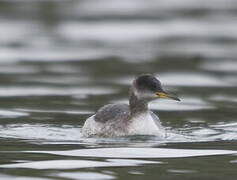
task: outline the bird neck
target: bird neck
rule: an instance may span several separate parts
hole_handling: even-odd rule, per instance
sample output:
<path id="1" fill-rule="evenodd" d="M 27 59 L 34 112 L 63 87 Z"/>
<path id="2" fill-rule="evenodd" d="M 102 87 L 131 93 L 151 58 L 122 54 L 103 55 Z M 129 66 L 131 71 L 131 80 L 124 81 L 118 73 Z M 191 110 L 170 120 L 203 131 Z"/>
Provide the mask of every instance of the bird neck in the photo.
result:
<path id="1" fill-rule="evenodd" d="M 132 90 L 131 92 L 130 90 L 130 94 L 129 103 L 131 116 L 135 116 L 146 112 L 148 111 L 148 102 L 146 100 L 142 100 L 137 97 Z"/>

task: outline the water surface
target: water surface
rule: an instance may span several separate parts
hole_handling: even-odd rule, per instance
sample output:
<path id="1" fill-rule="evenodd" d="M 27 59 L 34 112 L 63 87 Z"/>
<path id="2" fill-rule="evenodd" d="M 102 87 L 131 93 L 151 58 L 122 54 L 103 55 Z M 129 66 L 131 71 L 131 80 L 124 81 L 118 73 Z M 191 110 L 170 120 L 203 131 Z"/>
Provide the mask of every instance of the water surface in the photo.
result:
<path id="1" fill-rule="evenodd" d="M 139 1 L 127 0 L 113 1 L 105 0 L 99 1 L 90 0 L 86 1 L 4 1 L 0 3 L 0 160 L 0 179 L 38 180 L 117 179 L 170 179 L 174 180 L 197 179 L 236 179 L 237 147 L 237 60 L 237 27 L 235 21 L 237 13 L 237 3 L 233 0 L 200 1 L 200 0 Z M 81 128 L 85 120 L 104 104 L 118 102 L 127 102 L 128 90 L 133 78 L 140 73 L 153 73 L 160 79 L 167 90 L 179 96 L 182 101 L 176 102 L 165 100 L 155 101 L 150 104 L 151 109 L 158 114 L 167 131 L 167 136 L 164 140 L 151 136 L 137 136 L 113 138 L 84 138 L 81 134 Z"/>

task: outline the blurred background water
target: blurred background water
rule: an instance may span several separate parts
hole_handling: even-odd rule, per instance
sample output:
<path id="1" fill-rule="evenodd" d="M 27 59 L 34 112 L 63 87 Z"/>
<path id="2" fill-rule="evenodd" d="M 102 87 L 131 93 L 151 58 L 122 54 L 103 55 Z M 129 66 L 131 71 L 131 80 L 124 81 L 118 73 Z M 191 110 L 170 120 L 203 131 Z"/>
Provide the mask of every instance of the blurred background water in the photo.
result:
<path id="1" fill-rule="evenodd" d="M 197 179 L 236 179 L 237 127 L 237 0 L 114 0 L 46 0 L 33 1 L 25 0 L 0 0 L 0 179 L 33 180 L 57 179 L 61 180 L 94 179 L 170 179 L 174 180 Z M 140 73 L 153 73 L 160 79 L 166 88 L 180 97 L 183 102 L 156 101 L 151 104 L 151 108 L 158 113 L 163 124 L 170 133 L 167 139 L 161 141 L 154 137 L 139 136 L 108 139 L 86 139 L 81 136 L 81 128 L 86 118 L 91 115 L 101 106 L 108 103 L 127 101 L 128 89 L 133 78 Z"/>

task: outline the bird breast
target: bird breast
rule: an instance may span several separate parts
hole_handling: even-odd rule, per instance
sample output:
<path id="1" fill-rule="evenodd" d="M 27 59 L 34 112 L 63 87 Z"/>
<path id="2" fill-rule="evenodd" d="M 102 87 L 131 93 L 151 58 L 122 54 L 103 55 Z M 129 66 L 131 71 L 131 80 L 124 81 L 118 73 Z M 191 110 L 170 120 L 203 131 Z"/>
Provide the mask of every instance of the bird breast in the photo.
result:
<path id="1" fill-rule="evenodd" d="M 131 119 L 131 123 L 129 126 L 128 131 L 130 135 L 154 135 L 163 137 L 165 136 L 165 132 L 163 127 L 161 125 L 159 121 L 159 118 L 155 119 L 151 116 L 150 112 L 146 112 L 141 114 L 140 114 L 136 116 Z M 159 122 L 156 122 L 157 121 Z"/>

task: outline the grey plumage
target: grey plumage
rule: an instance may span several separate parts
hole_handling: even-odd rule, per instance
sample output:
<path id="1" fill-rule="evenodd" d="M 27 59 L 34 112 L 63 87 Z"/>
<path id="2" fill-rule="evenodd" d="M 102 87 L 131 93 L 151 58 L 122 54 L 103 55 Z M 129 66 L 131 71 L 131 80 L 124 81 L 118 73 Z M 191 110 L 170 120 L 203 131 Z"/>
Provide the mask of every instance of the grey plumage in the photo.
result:
<path id="1" fill-rule="evenodd" d="M 108 121 L 114 121 L 116 124 L 118 120 L 119 121 L 127 121 L 129 117 L 130 114 L 129 107 L 127 104 L 109 104 L 104 106 L 98 110 L 95 116 L 95 121 L 99 122 L 104 123 Z"/>
<path id="2" fill-rule="evenodd" d="M 88 118 L 83 127 L 83 134 L 88 137 L 89 136 L 118 136 L 139 134 L 162 135 L 164 131 L 161 125 L 158 117 L 152 112 L 148 110 L 148 103 L 158 97 L 167 97 L 173 99 L 180 100 L 168 94 L 162 89 L 160 81 L 151 75 L 141 75 L 133 81 L 133 83 L 130 89 L 129 105 L 125 104 L 109 104 L 104 106 L 98 110 L 96 114 L 89 118 Z"/>

